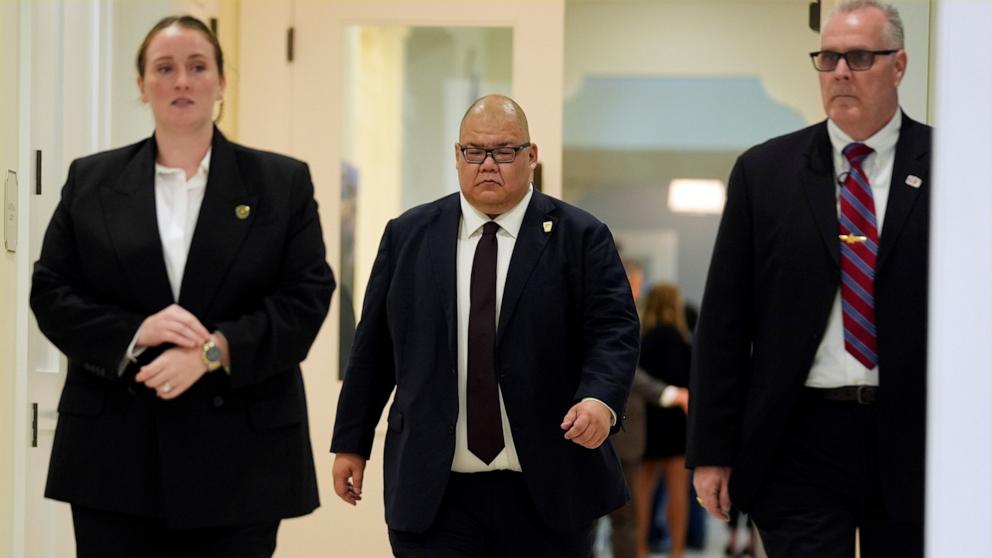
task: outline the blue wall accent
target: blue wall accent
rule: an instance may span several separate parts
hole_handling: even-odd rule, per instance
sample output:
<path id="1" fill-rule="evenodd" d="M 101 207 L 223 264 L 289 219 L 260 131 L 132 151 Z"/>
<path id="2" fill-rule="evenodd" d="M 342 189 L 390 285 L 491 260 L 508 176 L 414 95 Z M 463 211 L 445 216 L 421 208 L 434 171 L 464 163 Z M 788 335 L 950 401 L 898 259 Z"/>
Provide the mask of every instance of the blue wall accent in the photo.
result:
<path id="1" fill-rule="evenodd" d="M 666 78 L 611 78 L 594 77 L 585 79 L 582 89 L 564 104 L 564 148 L 664 150 L 742 150 L 775 136 L 802 128 L 808 125 L 798 111 L 782 105 L 769 98 L 758 77 Z"/>

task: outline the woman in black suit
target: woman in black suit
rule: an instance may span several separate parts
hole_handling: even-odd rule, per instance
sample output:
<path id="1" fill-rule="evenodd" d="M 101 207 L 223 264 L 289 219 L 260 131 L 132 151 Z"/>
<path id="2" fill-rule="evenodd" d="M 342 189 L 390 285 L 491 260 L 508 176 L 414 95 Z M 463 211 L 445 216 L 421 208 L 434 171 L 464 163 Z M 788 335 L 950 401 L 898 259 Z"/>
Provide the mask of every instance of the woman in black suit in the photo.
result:
<path id="1" fill-rule="evenodd" d="M 137 55 L 138 85 L 155 118 L 155 135 L 139 143 L 74 161 L 34 271 L 30 303 L 42 331 L 69 359 L 45 496 L 71 503 L 79 557 L 251 557 L 272 555 L 280 519 L 309 513 L 319 505 L 300 364 L 324 320 L 334 288 L 307 166 L 297 160 L 232 144 L 213 126 L 213 113 L 225 87 L 222 50 L 213 33 L 199 20 L 188 16 L 164 18 L 149 32 Z"/>
<path id="2" fill-rule="evenodd" d="M 637 491 L 641 498 L 635 498 L 638 529 L 638 556 L 646 557 L 648 553 L 647 540 L 652 506 L 658 477 L 663 473 L 666 483 L 667 505 L 666 515 L 671 545 L 669 556 L 677 558 L 684 554 L 689 507 L 689 476 L 684 464 L 686 437 L 686 416 L 683 408 L 649 406 L 646 410 L 646 442 L 637 481 Z M 684 387 L 688 386 L 690 355 L 689 335 L 684 306 L 678 287 L 669 283 L 660 283 L 653 286 L 648 296 L 643 314 L 642 327 L 644 334 L 641 344 L 640 367 L 657 379 L 669 385 Z"/>

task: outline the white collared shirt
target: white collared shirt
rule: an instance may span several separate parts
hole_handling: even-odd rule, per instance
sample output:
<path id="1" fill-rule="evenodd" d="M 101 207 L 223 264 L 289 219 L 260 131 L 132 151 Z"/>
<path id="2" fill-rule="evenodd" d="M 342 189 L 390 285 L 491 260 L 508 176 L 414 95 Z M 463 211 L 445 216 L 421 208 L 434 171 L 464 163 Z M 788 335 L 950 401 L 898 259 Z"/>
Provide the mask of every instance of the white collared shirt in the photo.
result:
<path id="1" fill-rule="evenodd" d="M 199 165 L 196 173 L 187 180 L 184 169 L 168 167 L 155 163 L 155 193 L 157 221 L 169 282 L 172 289 L 174 301 L 178 302 L 186 261 L 205 192 L 212 150 L 208 150 Z"/>
<path id="2" fill-rule="evenodd" d="M 847 352 L 844 346 L 843 323 L 840 292 L 838 288 L 824 335 L 816 354 L 805 385 L 809 387 L 826 388 L 855 385 L 879 385 L 878 366 L 868 369 Z M 898 108 L 892 119 L 871 137 L 862 142 L 875 150 L 862 162 L 862 167 L 870 183 L 874 200 L 878 233 L 881 239 L 883 223 L 893 171 L 896 145 L 901 127 L 902 113 Z M 850 164 L 841 152 L 845 146 L 854 141 L 832 121 L 827 120 L 828 134 L 831 142 L 835 175 L 839 177 L 850 170 Z M 839 215 L 839 203 L 840 186 L 838 182 L 837 187 L 837 209 Z"/>
<path id="3" fill-rule="evenodd" d="M 202 203 L 205 193 L 212 151 L 208 150 L 199 164 L 196 173 L 187 180 L 184 169 L 168 167 L 155 163 L 154 187 L 157 222 L 166 270 L 174 301 L 178 303 L 186 261 Z M 135 333 L 118 370 L 118 374 L 122 373 L 128 362 L 135 362 L 145 348 L 136 346 L 139 331 Z"/>
<path id="4" fill-rule="evenodd" d="M 499 389 L 500 409 L 505 447 L 488 466 L 468 450 L 466 413 L 468 332 L 470 301 L 471 272 L 475 251 L 482 232 L 483 225 L 491 219 L 471 205 L 464 195 L 460 193 L 461 215 L 457 244 L 457 304 L 458 382 L 459 412 L 456 424 L 456 437 L 452 471 L 464 473 L 488 471 L 502 469 L 521 471 L 506 411 L 501 388 Z M 496 293 L 496 320 L 498 325 L 504 288 L 512 254 L 526 210 L 533 195 L 532 185 L 518 204 L 508 211 L 492 219 L 501 226 L 497 232 Z"/>

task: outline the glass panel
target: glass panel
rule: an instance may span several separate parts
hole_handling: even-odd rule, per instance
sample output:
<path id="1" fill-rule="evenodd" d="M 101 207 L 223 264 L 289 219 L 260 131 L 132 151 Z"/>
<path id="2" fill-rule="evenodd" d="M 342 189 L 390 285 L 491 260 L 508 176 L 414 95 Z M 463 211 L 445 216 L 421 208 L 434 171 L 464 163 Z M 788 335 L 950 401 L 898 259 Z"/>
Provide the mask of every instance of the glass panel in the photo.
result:
<path id="1" fill-rule="evenodd" d="M 345 29 L 345 78 L 343 82 L 341 260 L 339 274 L 341 309 L 340 369 L 342 375 L 347 362 L 364 291 L 384 225 L 406 209 L 459 190 L 454 165 L 454 148 L 462 115 L 472 100 L 489 93 L 511 94 L 512 52 L 512 29 L 499 27 L 354 26 Z"/>

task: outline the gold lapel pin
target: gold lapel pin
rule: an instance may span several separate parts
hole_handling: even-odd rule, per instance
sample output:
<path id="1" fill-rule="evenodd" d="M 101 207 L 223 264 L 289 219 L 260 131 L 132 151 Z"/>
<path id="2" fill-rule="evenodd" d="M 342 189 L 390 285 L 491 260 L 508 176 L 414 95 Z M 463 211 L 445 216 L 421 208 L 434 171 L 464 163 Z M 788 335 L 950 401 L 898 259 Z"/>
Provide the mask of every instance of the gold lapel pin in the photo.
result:
<path id="1" fill-rule="evenodd" d="M 552 230 L 553 226 L 553 222 L 551 221 L 546 221 L 544 222 L 543 223 L 543 229 L 545 233 L 550 233 Z"/>
<path id="2" fill-rule="evenodd" d="M 905 181 L 905 183 L 911 187 L 915 188 L 919 188 L 922 184 L 922 179 L 914 175 L 908 175 Z"/>
<path id="3" fill-rule="evenodd" d="M 862 236 L 850 234 L 840 234 L 839 237 L 840 240 L 850 245 L 866 242 L 868 240 L 866 236 Z"/>
<path id="4" fill-rule="evenodd" d="M 244 220 L 248 218 L 251 212 L 250 206 L 246 205 L 238 205 L 235 209 L 235 213 L 236 217 L 240 220 Z"/>

